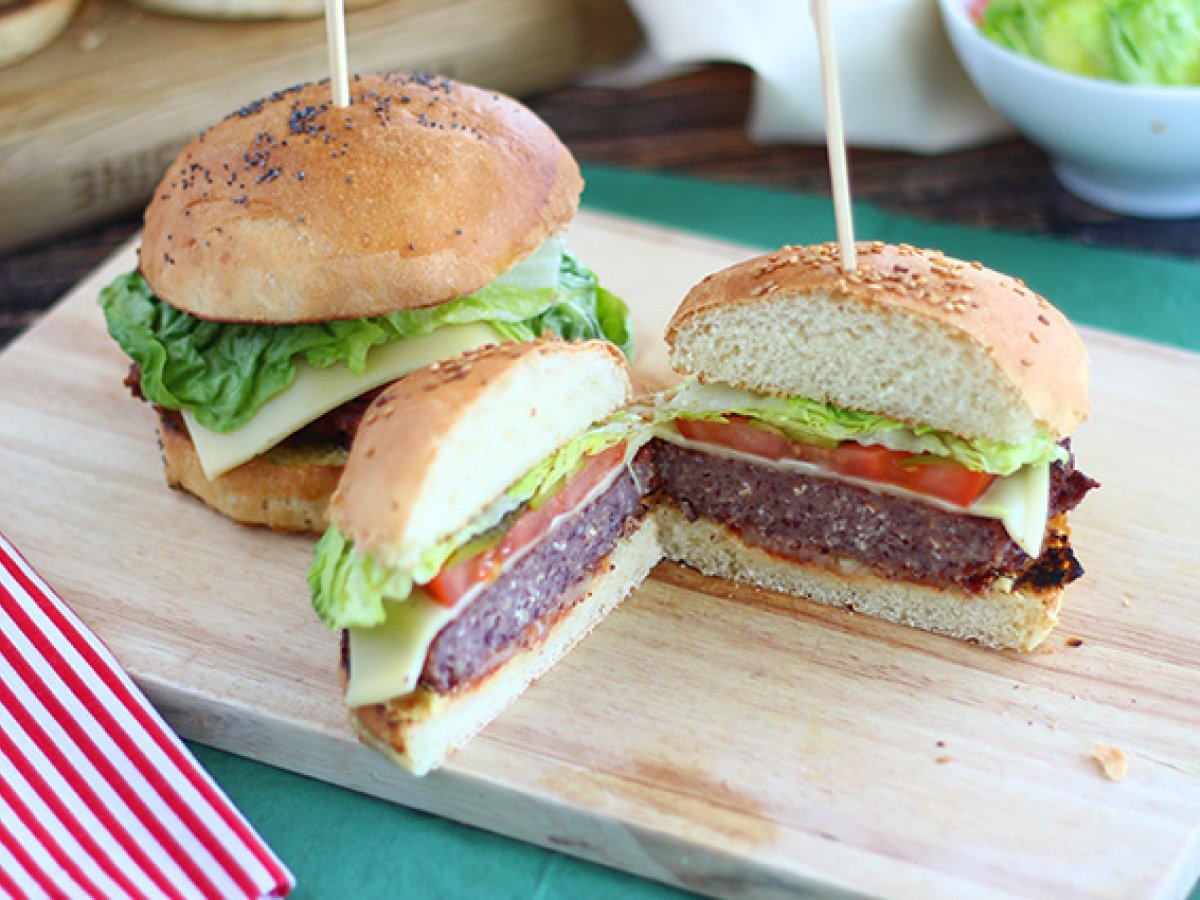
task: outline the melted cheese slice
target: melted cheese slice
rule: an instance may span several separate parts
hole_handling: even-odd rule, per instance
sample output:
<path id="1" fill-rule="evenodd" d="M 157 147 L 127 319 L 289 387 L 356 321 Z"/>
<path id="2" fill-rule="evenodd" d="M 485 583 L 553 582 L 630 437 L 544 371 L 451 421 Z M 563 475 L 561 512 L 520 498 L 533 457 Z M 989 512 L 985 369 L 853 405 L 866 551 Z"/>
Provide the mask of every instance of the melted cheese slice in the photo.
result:
<path id="1" fill-rule="evenodd" d="M 190 411 L 184 410 L 183 415 L 206 476 L 212 479 L 266 451 L 329 411 L 361 394 L 439 360 L 455 357 L 467 351 L 502 339 L 491 327 L 481 324 L 445 326 L 427 335 L 397 340 L 369 352 L 364 374 L 358 376 L 341 364 L 320 370 L 302 361 L 298 363 L 296 379 L 289 387 L 263 405 L 245 426 L 229 433 L 218 433 L 201 426 Z"/>
<path id="2" fill-rule="evenodd" d="M 952 513 L 999 519 L 1015 543 L 1032 558 L 1039 556 L 1049 513 L 1050 463 L 1027 465 L 1010 475 L 997 478 L 983 495 L 967 508 L 896 485 L 870 481 L 838 473 L 806 461 L 796 460 L 771 460 L 716 445 L 690 440 L 684 437 L 672 426 L 660 426 L 656 431 L 656 436 L 675 444 L 712 455 L 790 471 L 848 482 L 877 492 L 917 500 Z"/>
<path id="3" fill-rule="evenodd" d="M 387 614 L 384 623 L 372 628 L 349 628 L 350 675 L 345 698 L 346 705 L 351 708 L 385 701 L 414 691 L 424 665 L 429 647 L 442 628 L 454 619 L 458 611 L 435 602 L 418 586 L 406 600 L 400 602 L 384 601 Z"/>
<path id="4" fill-rule="evenodd" d="M 1036 558 L 1040 553 L 1049 514 L 1050 488 L 1050 462 L 1024 466 L 1013 474 L 996 479 L 986 492 L 967 509 L 968 514 L 999 519 L 1015 542 L 1030 556 Z"/>

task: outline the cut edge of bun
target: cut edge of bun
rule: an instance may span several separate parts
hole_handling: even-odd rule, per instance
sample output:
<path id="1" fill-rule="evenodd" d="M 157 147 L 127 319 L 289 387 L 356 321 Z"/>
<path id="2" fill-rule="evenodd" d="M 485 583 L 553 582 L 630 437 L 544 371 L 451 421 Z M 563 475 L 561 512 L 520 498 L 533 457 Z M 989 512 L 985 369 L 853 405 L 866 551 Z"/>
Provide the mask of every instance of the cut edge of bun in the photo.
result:
<path id="1" fill-rule="evenodd" d="M 50 44 L 67 28 L 80 0 L 30 0 L 30 2 L 8 7 L 0 5 L 0 68 L 14 64 L 36 53 Z"/>
<path id="2" fill-rule="evenodd" d="M 621 351 L 605 341 L 567 342 L 542 338 L 534 342 L 491 345 L 421 369 L 392 384 L 374 401 L 361 422 L 341 481 L 330 505 L 332 522 L 362 551 L 389 565 L 400 565 L 460 530 L 528 471 L 630 399 L 631 385 Z"/>
<path id="3" fill-rule="evenodd" d="M 672 366 L 681 373 L 766 394 L 803 397 L 933 427 L 962 437 L 1021 443 L 1041 434 L 1057 439 L 1069 434 L 1089 415 L 1087 353 L 1075 329 L 1061 313 L 1019 281 L 981 266 L 905 245 L 861 244 L 858 271 L 843 274 L 835 244 L 788 248 L 745 261 L 710 275 L 691 290 L 669 323 L 667 338 Z"/>
<path id="4" fill-rule="evenodd" d="M 318 0 L 130 0 L 136 5 L 157 13 L 207 19 L 246 20 L 311 18 L 324 14 L 324 4 Z M 349 11 L 374 5 L 383 0 L 345 0 L 345 9 Z"/>

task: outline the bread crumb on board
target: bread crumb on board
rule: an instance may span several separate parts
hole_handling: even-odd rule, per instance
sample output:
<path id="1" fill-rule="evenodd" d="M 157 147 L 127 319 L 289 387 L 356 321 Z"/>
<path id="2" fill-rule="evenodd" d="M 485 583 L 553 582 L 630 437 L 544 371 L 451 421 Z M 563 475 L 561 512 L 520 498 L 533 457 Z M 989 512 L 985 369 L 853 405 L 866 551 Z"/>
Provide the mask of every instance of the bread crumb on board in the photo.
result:
<path id="1" fill-rule="evenodd" d="M 1128 773 L 1128 758 L 1125 752 L 1118 747 L 1097 740 L 1093 747 L 1090 755 L 1097 763 L 1104 775 L 1111 781 L 1121 781 L 1125 779 Z"/>

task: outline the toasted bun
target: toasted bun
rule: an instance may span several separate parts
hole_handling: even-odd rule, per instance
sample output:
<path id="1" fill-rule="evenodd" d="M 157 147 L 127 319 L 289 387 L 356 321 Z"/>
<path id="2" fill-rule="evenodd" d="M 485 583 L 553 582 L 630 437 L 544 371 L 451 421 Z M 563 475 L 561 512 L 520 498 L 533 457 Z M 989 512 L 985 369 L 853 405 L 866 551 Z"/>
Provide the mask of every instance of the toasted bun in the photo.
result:
<path id="1" fill-rule="evenodd" d="M 526 472 L 597 421 L 609 415 L 627 400 L 631 390 L 623 355 L 611 344 L 601 341 L 571 343 L 554 340 L 489 346 L 422 369 L 391 385 L 372 404 L 360 426 L 342 480 L 332 500 L 331 519 L 356 547 L 386 563 L 408 558 L 459 530 Z"/>
<path id="2" fill-rule="evenodd" d="M 79 0 L 0 0 L 0 68 L 13 64 L 31 55 L 49 44 L 65 29 L 78 5 Z"/>
<path id="3" fill-rule="evenodd" d="M 1020 282 L 974 263 L 961 262 L 932 251 L 876 243 L 859 245 L 857 272 L 843 275 L 836 246 L 791 247 L 735 265 L 706 278 L 689 293 L 667 328 L 673 366 L 681 372 L 767 394 L 801 396 L 933 427 L 959 436 L 1020 443 L 1043 431 L 1056 438 L 1069 434 L 1089 413 L 1086 352 L 1080 338 L 1062 314 Z"/>
<path id="4" fill-rule="evenodd" d="M 241 19 L 306 18 L 322 15 L 324 11 L 324 3 L 320 0 L 132 0 L 135 4 L 158 13 L 204 18 Z M 345 0 L 345 9 L 350 10 L 374 5 L 381 0 Z"/>
<path id="5" fill-rule="evenodd" d="M 328 504 L 342 471 L 343 451 L 334 448 L 297 450 L 281 446 L 211 480 L 205 475 L 193 443 L 181 421 L 174 422 L 160 413 L 159 435 L 166 478 L 170 486 L 193 494 L 214 510 L 244 525 L 262 525 L 281 531 L 320 534 L 326 529 Z"/>
<path id="6" fill-rule="evenodd" d="M 644 578 L 661 557 L 654 520 L 648 515 L 637 530 L 617 544 L 606 566 L 585 586 L 586 596 L 545 633 L 542 643 L 525 647 L 477 685 L 450 695 L 440 695 L 425 689 L 389 702 L 351 710 L 351 721 L 363 741 L 419 776 L 440 765 L 451 752 L 468 741 L 605 618 Z"/>
<path id="7" fill-rule="evenodd" d="M 349 108 L 333 109 L 327 82 L 286 89 L 239 110 L 190 143 L 163 178 L 146 213 L 139 268 L 156 294 L 173 306 L 204 319 L 275 324 L 357 318 L 437 304 L 476 291 L 512 267 L 571 221 L 582 186 L 578 167 L 568 150 L 536 115 L 509 97 L 439 77 L 398 74 L 354 76 Z"/>
<path id="8" fill-rule="evenodd" d="M 1056 625 L 1063 589 L 1007 591 L 994 588 L 981 595 L 881 578 L 851 560 L 831 560 L 829 564 L 838 566 L 838 572 L 822 565 L 791 562 L 744 543 L 733 531 L 704 516 L 692 522 L 674 505 L 664 500 L 654 509 L 666 558 L 689 565 L 705 574 L 751 584 L 813 600 L 830 606 L 841 606 L 888 621 L 979 643 L 997 649 L 1033 650 Z"/>

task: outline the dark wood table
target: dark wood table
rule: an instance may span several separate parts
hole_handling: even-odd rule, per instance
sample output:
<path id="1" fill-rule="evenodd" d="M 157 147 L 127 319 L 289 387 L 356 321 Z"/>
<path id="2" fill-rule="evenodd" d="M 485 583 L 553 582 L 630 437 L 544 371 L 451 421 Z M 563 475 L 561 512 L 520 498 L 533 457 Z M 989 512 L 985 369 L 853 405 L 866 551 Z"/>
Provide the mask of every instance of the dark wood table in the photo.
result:
<path id="1" fill-rule="evenodd" d="M 745 137 L 744 122 L 752 83 L 749 71 L 734 65 L 713 65 L 697 72 L 634 90 L 569 87 L 523 98 L 552 125 L 581 161 L 657 170 L 727 181 L 827 194 L 829 190 L 824 147 L 756 146 Z M 1173 221 L 1138 220 L 1103 212 L 1067 194 L 1054 180 L 1044 154 L 1021 139 L 935 157 L 854 149 L 849 156 L 855 197 L 918 218 L 1057 235 L 1084 242 L 1155 251 L 1200 259 L 1200 219 Z M 135 211 L 91 229 L 0 257 L 0 346 L 8 342 L 140 225 L 140 212 Z"/>

